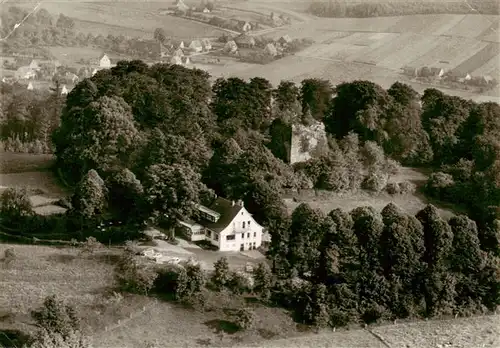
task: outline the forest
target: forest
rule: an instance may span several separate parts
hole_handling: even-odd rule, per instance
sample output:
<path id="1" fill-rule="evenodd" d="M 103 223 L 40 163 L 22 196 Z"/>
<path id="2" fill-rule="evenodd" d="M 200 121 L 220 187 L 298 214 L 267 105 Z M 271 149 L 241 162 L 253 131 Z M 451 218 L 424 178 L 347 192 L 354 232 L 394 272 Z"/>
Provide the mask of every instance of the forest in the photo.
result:
<path id="1" fill-rule="evenodd" d="M 421 96 L 410 87 L 397 81 L 387 90 L 369 81 L 352 81 L 333 86 L 326 80 L 306 79 L 299 85 L 284 80 L 275 88 L 265 78 L 255 77 L 247 81 L 237 78 L 218 79 L 212 84 L 206 71 L 165 64 L 147 65 L 141 61 L 121 61 L 115 66 L 79 83 L 64 99 L 53 92 L 45 96 L 32 92 L 19 94 L 4 87 L 1 113 L 3 139 L 17 139 L 20 144 L 38 141 L 54 150 L 56 161 L 54 170 L 62 181 L 75 189 L 72 198 L 63 203 L 70 209 L 63 217 L 34 217 L 25 191 L 9 189 L 2 195 L 0 209 L 3 226 L 12 230 L 23 224 L 22 233 L 36 235 L 48 229 L 79 241 L 93 235 L 98 241 L 119 243 L 136 238 L 140 227 L 152 222 L 173 231 L 178 220 L 195 214 L 193 202 L 208 202 L 217 194 L 235 200 L 240 199 L 259 222 L 268 228 L 272 238 L 267 255 L 272 264 L 270 272 L 260 276 L 258 291 L 265 301 L 292 309 L 298 321 L 319 326 L 343 326 L 351 322 L 444 315 L 466 315 L 493 311 L 500 302 L 500 214 L 500 106 L 495 103 L 475 103 L 428 88 Z M 337 209 L 325 214 L 303 203 L 289 214 L 280 196 L 285 189 L 319 188 L 337 192 L 351 192 L 368 187 L 383 187 L 385 180 L 400 164 L 432 170 L 425 188 L 427 194 L 462 206 L 469 215 L 457 215 L 446 222 L 431 204 L 412 217 L 391 203 L 380 213 L 369 207 L 360 207 L 348 213 Z M 329 139 L 310 161 L 290 166 L 286 161 L 292 124 L 323 122 Z M 201 292 L 198 275 L 173 276 L 163 270 L 148 287 L 177 292 L 179 281 L 190 295 Z M 226 277 L 216 271 L 217 285 L 230 286 Z M 45 108 L 43 113 L 30 109 L 38 104 Z"/>

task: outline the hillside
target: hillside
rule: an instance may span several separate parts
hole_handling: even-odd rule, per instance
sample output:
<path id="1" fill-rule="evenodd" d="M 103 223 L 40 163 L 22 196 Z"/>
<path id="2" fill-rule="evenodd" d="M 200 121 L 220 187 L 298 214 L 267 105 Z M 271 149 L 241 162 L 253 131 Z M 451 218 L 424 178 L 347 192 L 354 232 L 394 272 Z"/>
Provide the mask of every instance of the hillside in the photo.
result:
<path id="1" fill-rule="evenodd" d="M 500 16 L 464 15 L 416 15 L 394 17 L 319 19 L 296 23 L 286 27 L 277 29 L 265 35 L 274 38 L 287 34 L 293 38 L 311 38 L 316 42 L 306 49 L 296 54 L 265 65 L 242 68 L 223 67 L 212 71 L 214 75 L 235 75 L 245 78 L 257 75 L 264 76 L 276 84 L 282 79 L 300 80 L 307 77 L 321 77 L 329 79 L 336 83 L 352 79 L 369 79 L 387 87 L 397 80 L 406 80 L 401 69 L 406 66 L 419 67 L 424 66 L 442 68 L 446 70 L 458 70 L 464 75 L 468 73 L 474 76 L 500 76 L 500 37 L 496 34 L 500 28 Z M 448 93 L 474 99 L 479 96 L 466 90 L 449 90 L 439 85 Z M 419 91 L 429 87 L 413 81 L 406 81 Z M 492 101 L 498 96 L 494 89 L 484 93 Z"/>
<path id="2" fill-rule="evenodd" d="M 158 15 L 158 9 L 169 7 L 171 3 L 147 2 L 131 2 L 127 1 L 113 2 L 79 2 L 62 0 L 55 2 L 42 2 L 39 8 L 43 8 L 54 14 L 60 13 L 75 19 L 75 30 L 85 33 L 108 35 L 122 35 L 134 37 L 152 38 L 154 30 L 158 28 L 163 28 L 167 36 L 172 37 L 186 39 L 204 37 L 216 37 L 222 35 L 224 31 L 208 25 L 172 16 Z M 36 6 L 36 1 L 25 1 L 15 5 L 30 9 Z M 14 5 L 7 2 L 6 7 Z"/>

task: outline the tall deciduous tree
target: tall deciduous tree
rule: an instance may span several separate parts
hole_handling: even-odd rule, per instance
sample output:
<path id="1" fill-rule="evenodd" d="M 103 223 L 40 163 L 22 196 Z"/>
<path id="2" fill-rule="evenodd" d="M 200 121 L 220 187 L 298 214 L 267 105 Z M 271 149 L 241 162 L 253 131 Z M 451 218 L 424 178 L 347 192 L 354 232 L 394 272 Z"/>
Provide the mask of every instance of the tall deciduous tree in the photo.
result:
<path id="1" fill-rule="evenodd" d="M 91 168 L 76 187 L 75 191 L 72 197 L 72 213 L 79 217 L 82 223 L 82 227 L 92 221 L 95 221 L 97 217 L 98 217 L 105 212 L 107 199 L 107 190 L 104 182 L 97 172 Z"/>
<path id="2" fill-rule="evenodd" d="M 424 239 L 425 251 L 423 256 L 423 260 L 426 264 L 427 268 L 424 274 L 424 294 L 426 305 L 426 313 L 430 316 L 440 313 L 451 314 L 455 293 L 456 279 L 452 273 L 448 272 L 449 266 L 448 262 L 452 248 L 453 234 L 449 224 L 440 217 L 437 209 L 433 205 L 429 205 L 416 214 L 417 219 L 422 223 L 424 230 Z"/>
<path id="3" fill-rule="evenodd" d="M 320 245 L 325 231 L 328 227 L 325 223 L 325 215 L 319 210 L 313 209 L 308 205 L 303 203 L 296 208 L 292 214 L 292 218 L 289 241 L 290 244 L 289 249 L 288 259 L 290 263 L 300 274 L 304 274 L 317 266 L 320 254 L 318 248 Z"/>
<path id="4" fill-rule="evenodd" d="M 183 220 L 190 217 L 196 209 L 196 205 L 200 199 L 200 193 L 206 190 L 205 185 L 201 183 L 201 175 L 197 173 L 190 167 L 178 164 L 169 165 L 160 164 L 151 166 L 147 169 L 143 183 L 145 191 L 146 200 L 149 205 L 149 208 L 154 217 L 173 233 L 176 225 L 179 220 Z"/>
<path id="5" fill-rule="evenodd" d="M 166 39 L 166 34 L 163 28 L 156 28 L 154 31 L 153 38 L 160 43 L 164 43 Z"/>
<path id="6" fill-rule="evenodd" d="M 384 226 L 381 215 L 373 207 L 359 207 L 350 212 L 353 222 L 353 230 L 358 240 L 360 248 L 360 262 L 363 268 L 368 270 L 379 271 L 380 267 L 380 256 L 381 252 L 380 247 L 380 241 Z"/>
<path id="7" fill-rule="evenodd" d="M 10 225 L 12 224 L 20 226 L 23 224 L 25 218 L 33 215 L 33 208 L 26 189 L 14 188 L 6 188 L 2 193 L 0 197 L 0 213 L 3 223 Z"/>
<path id="8" fill-rule="evenodd" d="M 106 181 L 106 186 L 108 190 L 108 207 L 115 219 L 126 223 L 133 222 L 141 223 L 145 220 L 144 191 L 141 182 L 136 178 L 135 174 L 128 169 L 121 169 L 111 174 Z"/>
<path id="9" fill-rule="evenodd" d="M 300 89 L 291 81 L 287 81 L 283 80 L 274 90 L 273 92 L 276 108 L 281 111 L 289 111 L 293 114 L 299 114 L 301 108 L 300 101 Z"/>
<path id="10" fill-rule="evenodd" d="M 331 107 L 325 117 L 325 125 L 326 131 L 340 139 L 352 131 L 359 134 L 361 140 L 382 140 L 387 136 L 383 133 L 384 125 L 384 116 L 390 105 L 391 99 L 385 90 L 372 82 L 368 81 L 355 81 L 350 83 L 343 83 L 335 87 L 336 95 L 332 102 Z"/>
<path id="11" fill-rule="evenodd" d="M 316 79 L 306 79 L 302 81 L 300 90 L 302 109 L 303 114 L 310 112 L 313 118 L 319 121 L 322 121 L 329 107 L 332 98 L 333 88 L 328 80 Z"/>
<path id="12" fill-rule="evenodd" d="M 449 221 L 453 234 L 452 251 L 451 266 L 455 271 L 466 274 L 476 273 L 482 268 L 482 256 L 476 223 L 463 215 L 452 217 Z"/>
<path id="13" fill-rule="evenodd" d="M 83 109 L 73 108 L 63 115 L 61 126 L 55 138 L 58 161 L 63 167 L 68 169 L 65 173 L 70 174 L 69 178 L 76 181 L 91 168 L 101 172 L 109 171 L 114 167 L 129 167 L 130 154 L 134 148 L 139 137 L 139 133 L 135 126 L 130 108 L 120 97 L 103 97 L 91 103 Z"/>
<path id="14" fill-rule="evenodd" d="M 453 234 L 451 229 L 447 222 L 439 215 L 439 212 L 435 206 L 429 204 L 423 209 L 417 213 L 416 217 L 422 224 L 424 229 L 425 251 L 423 259 L 427 264 L 429 268 L 434 269 L 445 270 L 448 266 L 447 261 L 452 248 Z"/>

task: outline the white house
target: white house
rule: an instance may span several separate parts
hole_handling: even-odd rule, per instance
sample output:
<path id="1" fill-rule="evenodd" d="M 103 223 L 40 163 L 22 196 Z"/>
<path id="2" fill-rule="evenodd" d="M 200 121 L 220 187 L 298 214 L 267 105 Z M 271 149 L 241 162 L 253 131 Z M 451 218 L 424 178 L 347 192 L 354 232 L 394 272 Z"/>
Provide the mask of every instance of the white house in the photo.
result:
<path id="1" fill-rule="evenodd" d="M 27 85 L 27 90 L 33 90 L 34 88 L 31 81 L 30 83 L 29 81 L 28 87 Z"/>
<path id="2" fill-rule="evenodd" d="M 19 68 L 18 68 L 16 72 L 15 73 L 15 77 L 18 79 L 34 79 L 36 76 L 36 71 L 32 69 L 28 66 L 23 66 Z"/>
<path id="3" fill-rule="evenodd" d="M 184 51 L 183 53 L 182 49 L 178 48 L 180 49 L 175 50 L 173 54 L 173 56 L 182 57 L 184 56 Z"/>
<path id="4" fill-rule="evenodd" d="M 202 12 L 205 13 L 210 13 L 211 11 L 206 7 L 205 7 Z"/>
<path id="5" fill-rule="evenodd" d="M 181 41 L 178 47 L 178 48 L 183 49 L 185 48 L 184 42 L 182 41 Z"/>
<path id="6" fill-rule="evenodd" d="M 218 196 L 209 207 L 198 205 L 198 216 L 197 220 L 180 221 L 181 231 L 189 240 L 194 241 L 207 240 L 213 245 L 218 247 L 219 251 L 240 251 L 256 249 L 261 246 L 263 239 L 263 227 L 257 223 L 250 213 L 246 209 L 241 201 L 235 202 L 219 197 Z"/>
<path id="7" fill-rule="evenodd" d="M 36 60 L 32 60 L 29 66 L 29 68 L 33 70 L 38 71 L 40 70 L 40 67 L 37 61 Z"/>
<path id="8" fill-rule="evenodd" d="M 66 86 L 67 85 L 63 85 L 61 89 L 61 95 L 66 95 L 68 94 L 68 90 Z"/>
<path id="9" fill-rule="evenodd" d="M 250 31 L 252 28 L 251 24 L 249 22 L 245 22 L 242 27 L 242 31 L 245 32 Z"/>
<path id="10" fill-rule="evenodd" d="M 106 54 L 103 54 L 99 59 L 99 67 L 103 69 L 106 69 L 111 67 L 111 62 L 109 58 Z"/>
<path id="11" fill-rule="evenodd" d="M 181 56 L 174 55 L 171 59 L 170 62 L 172 64 L 182 65 L 182 60 Z"/>
<path id="12" fill-rule="evenodd" d="M 203 46 L 200 40 L 194 40 L 190 43 L 189 48 L 189 49 L 197 53 L 199 53 L 203 51 Z"/>

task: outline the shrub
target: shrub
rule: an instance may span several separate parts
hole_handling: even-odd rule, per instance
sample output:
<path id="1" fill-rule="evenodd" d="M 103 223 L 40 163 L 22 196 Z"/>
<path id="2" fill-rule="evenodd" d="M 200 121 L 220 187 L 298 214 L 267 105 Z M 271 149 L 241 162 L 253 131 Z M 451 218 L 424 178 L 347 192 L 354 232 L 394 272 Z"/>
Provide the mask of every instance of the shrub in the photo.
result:
<path id="1" fill-rule="evenodd" d="M 431 174 L 426 184 L 425 189 L 429 195 L 442 199 L 453 198 L 449 197 L 451 192 L 450 192 L 453 187 L 455 183 L 452 175 L 441 172 L 437 172 Z"/>
<path id="2" fill-rule="evenodd" d="M 85 242 L 82 245 L 81 254 L 86 254 L 84 253 L 92 254 L 96 251 L 104 247 L 104 245 L 97 241 L 96 238 L 91 236 L 92 237 L 87 237 Z"/>
<path id="3" fill-rule="evenodd" d="M 92 347 L 89 340 L 84 337 L 79 331 L 72 331 L 65 337 L 57 333 L 56 333 L 43 330 L 37 334 L 33 343 L 28 348 L 90 348 Z"/>
<path id="4" fill-rule="evenodd" d="M 398 183 L 398 185 L 400 194 L 411 194 L 415 192 L 416 190 L 416 185 L 411 182 L 407 181 L 405 181 Z"/>
<path id="5" fill-rule="evenodd" d="M 75 308 L 69 305 L 67 305 L 62 301 L 58 299 L 55 295 L 53 295 L 46 298 L 42 307 L 38 310 L 32 311 L 31 315 L 35 321 L 38 327 L 50 334 L 54 333 L 60 335 L 65 339 L 71 335 L 75 331 L 79 330 L 80 326 L 79 318 L 77 317 Z"/>
<path id="6" fill-rule="evenodd" d="M 363 181 L 361 187 L 363 189 L 369 191 L 375 192 L 379 192 L 385 187 L 387 183 L 387 179 L 388 179 L 386 174 L 378 173 L 372 173 L 366 177 Z"/>
<path id="7" fill-rule="evenodd" d="M 369 324 L 374 323 L 381 319 L 384 319 L 388 317 L 389 312 L 384 306 L 374 302 L 372 302 L 372 303 L 366 306 L 361 315 L 361 319 L 366 323 Z"/>
<path id="8" fill-rule="evenodd" d="M 158 274 L 152 267 L 145 265 L 140 265 L 131 253 L 125 252 L 122 256 L 117 266 L 116 275 L 117 280 L 122 290 L 136 293 L 147 294 L 153 287 Z"/>
<path id="9" fill-rule="evenodd" d="M 222 257 L 214 263 L 214 272 L 212 278 L 212 282 L 218 290 L 222 290 L 224 287 L 228 286 L 231 279 L 231 273 L 230 273 L 228 261 L 226 257 Z"/>
<path id="10" fill-rule="evenodd" d="M 252 309 L 248 308 L 244 308 L 237 311 L 236 314 L 235 322 L 238 327 L 242 330 L 246 330 L 251 328 L 255 325 L 256 319 L 255 314 Z"/>
<path id="11" fill-rule="evenodd" d="M 270 298 L 270 290 L 272 287 L 272 272 L 268 264 L 262 261 L 253 271 L 254 285 L 254 292 L 258 294 L 262 299 L 267 300 Z"/>
<path id="12" fill-rule="evenodd" d="M 177 287 L 180 272 L 184 269 L 176 265 L 168 265 L 161 268 L 157 271 L 157 277 L 154 284 L 155 291 L 159 293 L 175 295 L 177 291 L 178 285 Z"/>
<path id="13" fill-rule="evenodd" d="M 188 279 L 188 287 L 190 295 L 200 293 L 204 287 L 206 282 L 206 277 L 204 272 L 199 264 L 195 264 L 189 263 L 191 264 L 187 264 L 185 268 Z"/>
<path id="14" fill-rule="evenodd" d="M 253 278 L 249 275 L 241 271 L 237 271 L 235 272 L 231 272 L 230 278 L 228 286 L 234 293 L 239 294 L 251 292 L 253 288 L 254 283 Z"/>
<path id="15" fill-rule="evenodd" d="M 388 183 L 385 188 L 385 190 L 388 194 L 393 195 L 399 194 L 400 192 L 400 188 L 398 183 Z"/>
<path id="16" fill-rule="evenodd" d="M 24 188 L 8 188 L 2 192 L 0 199 L 0 215 L 3 221 L 5 221 L 9 224 L 26 222 L 26 219 L 34 215 L 30 199 L 29 198 L 28 191 Z"/>
<path id="17" fill-rule="evenodd" d="M 348 325 L 350 321 L 350 317 L 348 313 L 344 311 L 340 308 L 335 307 L 331 307 L 329 312 L 330 322 L 333 327 L 342 327 Z"/>
<path id="18" fill-rule="evenodd" d="M 4 256 L 2 260 L 5 265 L 7 266 L 15 260 L 16 256 L 15 252 L 13 248 L 9 248 L 4 251 Z"/>

